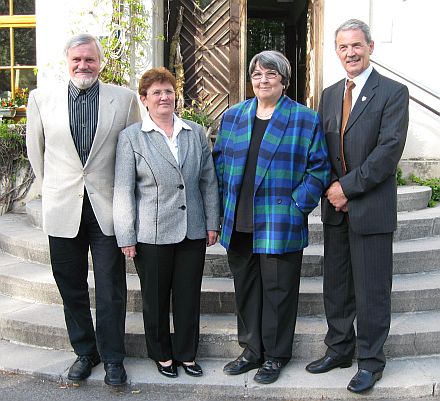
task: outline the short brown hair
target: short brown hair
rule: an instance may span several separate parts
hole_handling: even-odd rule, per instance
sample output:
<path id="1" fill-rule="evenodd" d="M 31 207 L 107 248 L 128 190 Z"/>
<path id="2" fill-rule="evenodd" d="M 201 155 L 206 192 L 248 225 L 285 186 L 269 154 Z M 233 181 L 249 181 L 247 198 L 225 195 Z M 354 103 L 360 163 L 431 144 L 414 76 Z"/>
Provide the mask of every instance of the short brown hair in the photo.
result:
<path id="1" fill-rule="evenodd" d="M 164 82 L 168 82 L 172 85 L 174 90 L 176 90 L 176 79 L 170 71 L 164 67 L 160 67 L 156 68 L 153 68 L 145 72 L 142 76 L 139 82 L 138 93 L 142 96 L 146 96 L 148 90 L 153 83 L 158 82 L 162 83 Z"/>

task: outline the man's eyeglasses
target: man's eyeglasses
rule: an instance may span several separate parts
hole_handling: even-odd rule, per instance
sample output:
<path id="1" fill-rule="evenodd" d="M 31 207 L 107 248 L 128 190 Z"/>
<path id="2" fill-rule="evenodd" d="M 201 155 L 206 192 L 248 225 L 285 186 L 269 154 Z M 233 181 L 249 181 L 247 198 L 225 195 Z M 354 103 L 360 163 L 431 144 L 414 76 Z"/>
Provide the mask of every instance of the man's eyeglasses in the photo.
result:
<path id="1" fill-rule="evenodd" d="M 277 78 L 279 74 L 277 71 L 269 71 L 265 73 L 259 72 L 258 71 L 251 74 L 251 78 L 255 80 L 261 80 L 263 77 L 264 76 L 269 80 Z"/>
<path id="2" fill-rule="evenodd" d="M 155 90 L 151 92 L 148 92 L 146 93 L 154 97 L 159 97 L 163 94 L 168 97 L 172 97 L 175 93 L 174 90 L 166 89 L 168 90 Z"/>

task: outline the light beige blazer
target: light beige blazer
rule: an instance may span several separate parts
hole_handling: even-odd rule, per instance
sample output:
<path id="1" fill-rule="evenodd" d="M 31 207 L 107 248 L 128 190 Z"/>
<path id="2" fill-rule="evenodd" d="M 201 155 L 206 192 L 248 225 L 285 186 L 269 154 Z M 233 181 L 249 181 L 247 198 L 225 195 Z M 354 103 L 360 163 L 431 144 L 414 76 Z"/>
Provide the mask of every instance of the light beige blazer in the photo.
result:
<path id="1" fill-rule="evenodd" d="M 128 89 L 107 84 L 99 83 L 99 107 L 97 128 L 89 157 L 84 167 L 78 155 L 70 130 L 68 110 L 68 85 L 56 88 L 35 89 L 30 94 L 27 109 L 27 130 L 26 141 L 29 160 L 37 178 L 41 182 L 43 229 L 46 234 L 57 237 L 74 238 L 78 233 L 81 219 L 84 191 L 86 187 L 96 218 L 104 235 L 114 235 L 112 204 L 113 196 L 115 155 L 118 135 L 123 129 L 140 120 L 139 107 L 135 93 Z"/>

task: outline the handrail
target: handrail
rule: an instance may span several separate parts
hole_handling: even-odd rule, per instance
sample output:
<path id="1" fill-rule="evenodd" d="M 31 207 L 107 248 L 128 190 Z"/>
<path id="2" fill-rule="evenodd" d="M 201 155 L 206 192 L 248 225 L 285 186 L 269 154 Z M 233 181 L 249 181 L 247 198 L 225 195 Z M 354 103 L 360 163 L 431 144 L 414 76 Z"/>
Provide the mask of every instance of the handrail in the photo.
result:
<path id="1" fill-rule="evenodd" d="M 439 100 L 440 100 L 440 95 L 426 87 L 420 84 L 413 81 L 407 77 L 401 74 L 396 72 L 389 67 L 385 66 L 385 65 L 374 60 L 370 59 L 371 62 L 388 71 L 398 77 L 409 83 L 414 86 L 415 86 L 425 92 Z"/>
<path id="2" fill-rule="evenodd" d="M 427 88 L 420 84 L 415 82 L 401 74 L 394 71 L 390 68 L 374 60 L 369 59 L 372 63 L 389 72 L 404 81 L 417 88 L 427 94 L 440 101 L 440 95 Z M 409 98 L 429 111 L 438 116 L 440 116 L 440 111 L 435 109 L 419 99 L 411 95 L 410 94 Z"/>

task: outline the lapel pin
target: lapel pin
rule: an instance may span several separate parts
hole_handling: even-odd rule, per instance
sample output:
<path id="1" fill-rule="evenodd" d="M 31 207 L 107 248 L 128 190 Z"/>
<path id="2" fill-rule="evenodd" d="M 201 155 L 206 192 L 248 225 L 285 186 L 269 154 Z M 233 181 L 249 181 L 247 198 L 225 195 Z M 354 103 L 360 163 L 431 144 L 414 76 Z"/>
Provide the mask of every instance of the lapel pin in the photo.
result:
<path id="1" fill-rule="evenodd" d="M 366 96 L 363 96 L 361 100 L 363 101 L 361 102 L 363 102 L 367 99 Z"/>

